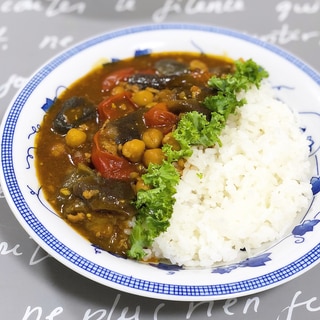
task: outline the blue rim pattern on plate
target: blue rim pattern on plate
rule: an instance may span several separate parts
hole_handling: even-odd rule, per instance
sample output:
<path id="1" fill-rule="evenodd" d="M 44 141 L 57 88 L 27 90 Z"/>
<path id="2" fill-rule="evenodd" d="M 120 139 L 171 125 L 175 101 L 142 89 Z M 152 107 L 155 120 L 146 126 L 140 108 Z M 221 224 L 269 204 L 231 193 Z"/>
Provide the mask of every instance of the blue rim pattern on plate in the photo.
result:
<path id="1" fill-rule="evenodd" d="M 287 279 L 295 275 L 300 271 L 309 267 L 320 258 L 320 244 L 316 246 L 305 255 L 291 264 L 270 273 L 243 281 L 224 284 L 196 286 L 190 285 L 185 286 L 147 281 L 137 278 L 130 277 L 113 271 L 92 262 L 81 256 L 56 239 L 41 223 L 29 207 L 24 198 L 17 182 L 13 164 L 12 146 L 16 122 L 25 103 L 29 97 L 43 79 L 62 63 L 78 53 L 90 47 L 105 41 L 125 35 L 156 30 L 177 30 L 182 29 L 211 32 L 242 39 L 273 52 L 289 61 L 304 72 L 318 84 L 320 84 L 320 77 L 310 67 L 281 49 L 244 34 L 216 27 L 184 24 L 165 24 L 163 25 L 140 26 L 117 31 L 96 37 L 78 45 L 58 56 L 36 73 L 16 98 L 4 124 L 1 148 L 2 158 L 2 166 L 7 187 L 9 192 L 16 207 L 25 221 L 30 227 L 50 248 L 72 264 L 94 275 L 119 285 L 141 291 L 154 293 L 162 295 L 201 297 L 214 297 L 237 293 L 249 292 L 260 288 L 269 287 Z"/>

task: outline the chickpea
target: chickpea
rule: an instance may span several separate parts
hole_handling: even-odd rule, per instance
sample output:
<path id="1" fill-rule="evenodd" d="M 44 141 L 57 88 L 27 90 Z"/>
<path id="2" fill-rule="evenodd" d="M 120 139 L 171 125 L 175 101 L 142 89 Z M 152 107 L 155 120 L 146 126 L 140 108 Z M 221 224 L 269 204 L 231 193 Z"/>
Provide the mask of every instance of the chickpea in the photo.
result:
<path id="1" fill-rule="evenodd" d="M 122 149 L 122 153 L 126 158 L 132 162 L 137 162 L 141 161 L 145 148 L 145 143 L 141 140 L 137 139 L 133 139 L 133 140 L 128 141 L 123 145 Z"/>
<path id="2" fill-rule="evenodd" d="M 159 130 L 154 128 L 149 128 L 143 133 L 142 138 L 147 148 L 151 149 L 152 148 L 157 148 L 161 146 L 163 137 L 163 133 Z"/>
<path id="3" fill-rule="evenodd" d="M 203 62 L 201 60 L 195 59 L 190 62 L 190 69 L 192 70 L 196 70 L 198 69 L 202 71 L 207 71 L 208 69 L 207 65 Z"/>
<path id="4" fill-rule="evenodd" d="M 173 136 L 171 132 L 164 136 L 163 140 L 162 138 L 162 142 L 163 144 L 167 144 L 171 145 L 172 149 L 177 151 L 181 149 L 181 147 L 179 143 Z"/>
<path id="5" fill-rule="evenodd" d="M 86 133 L 81 130 L 75 128 L 71 128 L 67 133 L 65 137 L 66 144 L 70 147 L 72 147 L 74 148 L 79 146 L 85 142 L 87 138 L 87 137 Z"/>
<path id="6" fill-rule="evenodd" d="M 121 86 L 116 86 L 112 89 L 111 93 L 112 95 L 116 95 L 124 92 L 125 91 L 123 87 Z"/>
<path id="7" fill-rule="evenodd" d="M 138 179 L 136 183 L 136 192 L 138 192 L 140 190 L 148 190 L 151 188 L 147 185 L 146 185 L 142 179 Z"/>
<path id="8" fill-rule="evenodd" d="M 149 149 L 144 152 L 142 160 L 145 166 L 148 167 L 150 163 L 157 164 L 161 164 L 165 157 L 163 151 L 159 148 L 155 148 L 153 149 Z"/>
<path id="9" fill-rule="evenodd" d="M 139 173 L 137 172 L 131 172 L 130 174 L 130 178 L 133 179 L 137 179 L 139 177 Z"/>
<path id="10" fill-rule="evenodd" d="M 132 95 L 132 101 L 138 105 L 139 107 L 143 107 L 153 102 L 153 94 L 148 90 L 142 90 L 137 92 Z"/>

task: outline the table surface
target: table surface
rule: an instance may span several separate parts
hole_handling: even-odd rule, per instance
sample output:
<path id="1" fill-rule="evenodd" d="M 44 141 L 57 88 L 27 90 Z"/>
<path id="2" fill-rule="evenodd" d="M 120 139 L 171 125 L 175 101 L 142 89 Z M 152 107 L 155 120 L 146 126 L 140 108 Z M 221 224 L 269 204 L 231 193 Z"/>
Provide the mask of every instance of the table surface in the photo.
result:
<path id="1" fill-rule="evenodd" d="M 36 69 L 53 56 L 75 44 L 90 37 L 116 29 L 134 25 L 176 22 L 198 23 L 228 28 L 247 33 L 279 46 L 300 58 L 320 73 L 320 2 L 315 0 L 306 1 L 254 0 L 161 0 L 155 1 L 133 0 L 97 0 L 93 1 L 57 0 L 0 0 L 0 114 L 1 118 L 14 95 Z M 213 302 L 183 302 L 165 301 L 135 296 L 100 285 L 77 274 L 52 258 L 35 243 L 20 226 L 11 212 L 2 193 L 0 195 L 0 319 L 40 319 L 91 319 L 96 320 L 109 319 L 239 319 L 281 320 L 320 319 L 320 266 L 315 267 L 299 277 L 283 285 L 252 296 Z"/>

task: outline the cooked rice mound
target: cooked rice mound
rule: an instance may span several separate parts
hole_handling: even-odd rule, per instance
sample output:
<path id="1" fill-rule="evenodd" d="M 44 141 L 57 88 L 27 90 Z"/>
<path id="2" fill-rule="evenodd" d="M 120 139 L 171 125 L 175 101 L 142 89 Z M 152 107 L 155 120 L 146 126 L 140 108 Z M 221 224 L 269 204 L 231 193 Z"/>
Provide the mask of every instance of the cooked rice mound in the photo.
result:
<path id="1" fill-rule="evenodd" d="M 243 258 L 243 251 L 249 256 L 264 244 L 279 239 L 285 235 L 299 213 L 303 212 L 308 207 L 311 197 L 309 152 L 308 141 L 299 128 L 296 115 L 283 103 L 275 99 L 269 85 L 263 84 L 260 90 L 253 88 L 245 94 L 247 103 L 234 114 L 229 116 L 226 127 L 221 136 L 222 147 L 206 148 L 194 148 L 192 156 L 188 159 L 175 196 L 176 200 L 169 228 L 155 240 L 152 249 L 155 257 L 168 259 L 174 264 L 189 266 L 201 266 L 206 267 L 221 263 L 233 262 Z"/>

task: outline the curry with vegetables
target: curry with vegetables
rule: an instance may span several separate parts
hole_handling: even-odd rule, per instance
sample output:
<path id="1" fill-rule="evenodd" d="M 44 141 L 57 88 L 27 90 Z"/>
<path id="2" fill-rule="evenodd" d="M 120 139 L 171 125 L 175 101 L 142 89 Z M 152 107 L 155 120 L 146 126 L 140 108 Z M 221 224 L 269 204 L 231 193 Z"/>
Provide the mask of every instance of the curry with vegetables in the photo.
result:
<path id="1" fill-rule="evenodd" d="M 246 101 L 236 99 L 236 93 L 254 84 L 258 86 L 261 79 L 267 76 L 266 71 L 252 61 L 233 61 L 229 59 L 194 53 L 161 53 L 141 56 L 104 64 L 93 70 L 70 86 L 56 99 L 44 118 L 36 140 L 36 165 L 38 175 L 45 197 L 62 218 L 91 242 L 95 246 L 115 254 L 140 259 L 144 257 L 145 251 L 152 243 L 153 239 L 168 227 L 173 208 L 175 189 L 186 160 L 192 153 L 191 145 L 210 147 L 220 142 L 219 135 L 225 124 L 228 115 Z"/>

